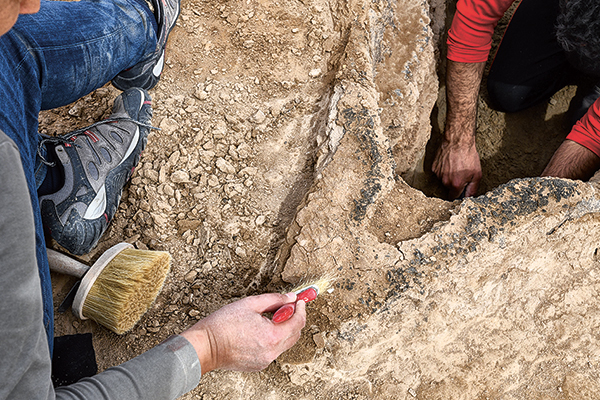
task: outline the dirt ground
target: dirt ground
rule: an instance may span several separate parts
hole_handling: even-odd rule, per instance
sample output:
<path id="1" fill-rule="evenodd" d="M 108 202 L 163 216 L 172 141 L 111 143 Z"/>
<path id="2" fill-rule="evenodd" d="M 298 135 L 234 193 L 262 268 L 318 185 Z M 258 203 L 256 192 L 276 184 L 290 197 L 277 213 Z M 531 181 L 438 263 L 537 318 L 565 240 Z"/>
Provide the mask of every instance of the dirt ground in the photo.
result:
<path id="1" fill-rule="evenodd" d="M 157 301 L 132 331 L 120 337 L 90 321 L 80 321 L 69 313 L 56 315 L 56 335 L 93 332 L 98 364 L 102 370 L 130 359 L 233 300 L 248 295 L 288 289 L 305 276 L 335 273 L 334 292 L 308 306 L 308 324 L 298 344 L 261 373 L 211 372 L 183 399 L 290 399 L 595 398 L 586 391 L 600 361 L 593 345 L 577 347 L 544 325 L 547 317 L 556 321 L 598 293 L 596 285 L 583 294 L 575 292 L 561 305 L 549 294 L 537 297 L 523 292 L 530 280 L 542 279 L 532 292 L 563 281 L 568 295 L 574 275 L 580 288 L 588 284 L 582 273 L 596 274 L 597 262 L 573 273 L 560 270 L 549 278 L 534 267 L 535 276 L 510 269 L 497 273 L 503 259 L 523 252 L 532 244 L 521 240 L 534 225 L 541 232 L 564 217 L 567 208 L 585 201 L 593 203 L 594 191 L 586 187 L 563 198 L 560 184 L 520 183 L 482 197 L 479 203 L 444 202 L 442 189 L 428 171 L 432 153 L 406 132 L 416 132 L 409 121 L 429 133 L 429 125 L 394 116 L 393 103 L 414 102 L 417 114 L 429 121 L 431 110 L 433 144 L 443 124 L 444 107 L 442 95 L 433 109 L 438 86 L 433 56 L 427 70 L 418 51 L 439 39 L 441 19 L 445 20 L 445 4 L 406 1 L 399 30 L 406 37 L 386 56 L 388 70 L 406 77 L 402 96 L 394 97 L 394 86 L 374 85 L 381 96 L 373 100 L 360 91 L 369 85 L 369 73 L 381 77 L 386 73 L 359 68 L 360 48 L 351 47 L 357 31 L 374 32 L 365 15 L 377 10 L 395 24 L 394 14 L 386 14 L 386 2 L 335 2 L 326 0 L 222 1 L 184 0 L 181 17 L 169 40 L 167 64 L 159 85 L 153 90 L 154 124 L 162 130 L 151 133 L 147 148 L 123 196 L 119 211 L 97 249 L 82 260 L 90 262 L 115 243 L 126 240 L 138 248 L 170 251 L 173 257 L 172 270 Z M 575 89 L 571 87 L 560 92 L 548 103 L 511 117 L 494 111 L 481 99 L 478 142 L 484 171 L 482 195 L 513 178 L 537 176 L 565 135 L 566 109 Z M 107 85 L 70 106 L 41 113 L 41 130 L 45 133 L 62 133 L 108 116 L 117 90 Z M 357 104 L 376 113 L 374 133 L 366 138 L 347 135 L 333 146 L 330 107 L 342 86 L 348 111 Z M 475 225 L 476 208 L 510 204 L 533 190 L 537 206 L 512 218 L 510 224 L 490 217 L 490 226 Z M 544 261 L 543 250 L 559 261 L 570 234 L 595 235 L 598 218 L 587 215 L 587 220 L 556 235 L 560 247 L 550 239 L 531 257 L 533 265 Z M 597 342 L 597 312 L 592 306 L 587 326 L 583 320 L 586 312 L 577 309 L 583 342 Z M 358 114 L 347 113 L 335 119 L 351 134 L 354 125 L 372 126 Z M 59 303 L 74 280 L 53 274 L 55 302 Z M 374 188 L 383 191 L 364 206 L 364 216 L 353 213 L 363 194 Z M 382 189 L 366 178 L 376 164 Z M 468 277 L 464 267 L 476 261 L 483 267 Z M 473 233 L 490 235 L 483 243 L 471 243 Z M 531 308 L 546 313 L 529 325 Z M 548 213 L 550 220 L 531 225 L 525 218 L 542 219 Z M 415 190 L 395 174 L 402 169 Z M 527 341 L 526 336 L 543 324 L 544 328 Z M 501 231 L 496 242 L 492 238 L 493 226 Z M 480 252 L 501 257 L 490 262 Z M 425 28 L 430 22 L 425 15 L 432 16 L 433 33 Z M 549 190 L 552 204 L 543 210 Z M 419 69 L 428 82 L 418 81 Z"/>

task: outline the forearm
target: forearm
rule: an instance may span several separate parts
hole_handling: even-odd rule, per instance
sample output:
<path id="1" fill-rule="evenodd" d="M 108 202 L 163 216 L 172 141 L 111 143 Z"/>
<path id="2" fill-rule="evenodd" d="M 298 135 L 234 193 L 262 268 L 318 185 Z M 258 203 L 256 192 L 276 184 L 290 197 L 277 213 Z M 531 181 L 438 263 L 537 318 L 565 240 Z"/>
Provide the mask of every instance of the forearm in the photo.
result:
<path id="1" fill-rule="evenodd" d="M 546 176 L 573 179 L 588 180 L 600 167 L 600 158 L 590 150 L 583 146 L 571 140 L 565 140 L 557 150 L 548 164 L 542 173 L 542 176 Z"/>
<path id="2" fill-rule="evenodd" d="M 479 91 L 485 63 L 461 63 L 448 60 L 447 69 L 446 88 L 447 106 L 446 123 L 444 135 L 444 139 L 448 144 L 455 145 L 474 145 L 476 129 L 477 105 Z"/>
<path id="3" fill-rule="evenodd" d="M 116 367 L 111 368 L 93 377 L 84 379 L 70 386 L 58 388 L 56 392 L 56 399 L 121 399 L 126 400 L 145 399 L 175 399 L 197 386 L 201 376 L 200 365 L 194 347 L 184 338 L 180 336 L 174 336 L 161 344 L 129 361 Z"/>

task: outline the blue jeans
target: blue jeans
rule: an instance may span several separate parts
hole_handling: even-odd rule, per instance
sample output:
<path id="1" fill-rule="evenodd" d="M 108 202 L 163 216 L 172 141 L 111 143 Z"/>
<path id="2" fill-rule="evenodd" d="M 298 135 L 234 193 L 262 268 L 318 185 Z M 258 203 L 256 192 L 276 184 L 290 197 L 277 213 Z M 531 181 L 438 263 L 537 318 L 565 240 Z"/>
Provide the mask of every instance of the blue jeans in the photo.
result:
<path id="1" fill-rule="evenodd" d="M 36 252 L 44 304 L 44 321 L 51 353 L 53 346 L 53 312 L 52 289 L 37 191 L 46 174 L 46 166 L 40 162 L 37 152 L 40 137 L 38 133 L 38 111 L 66 105 L 104 85 L 121 71 L 130 67 L 152 54 L 156 47 L 156 22 L 154 16 L 142 0 L 84 0 L 79 2 L 42 1 L 40 12 L 32 15 L 21 15 L 13 28 L 0 38 L 0 129 L 18 145 L 34 212 L 36 239 Z"/>

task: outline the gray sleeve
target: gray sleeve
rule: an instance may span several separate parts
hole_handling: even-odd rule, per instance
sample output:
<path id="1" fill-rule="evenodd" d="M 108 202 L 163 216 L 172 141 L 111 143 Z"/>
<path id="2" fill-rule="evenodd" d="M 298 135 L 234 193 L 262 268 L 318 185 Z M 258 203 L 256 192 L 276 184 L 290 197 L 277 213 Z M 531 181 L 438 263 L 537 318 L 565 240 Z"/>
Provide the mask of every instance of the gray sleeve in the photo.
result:
<path id="1" fill-rule="evenodd" d="M 88 400 L 103 399 L 121 399 L 125 400 L 150 399 L 175 399 L 196 387 L 199 382 L 201 373 L 199 360 L 193 346 L 184 338 L 180 336 L 173 336 L 161 344 L 133 359 L 119 366 L 110 368 L 94 377 L 83 379 L 75 384 L 57 389 L 56 394 L 56 399 L 84 399 Z"/>
<path id="2" fill-rule="evenodd" d="M 93 377 L 84 379 L 72 385 L 54 390 L 51 381 L 51 364 L 45 331 L 43 326 L 42 301 L 35 251 L 35 238 L 33 216 L 29 195 L 18 151 L 14 143 L 0 130 L 0 399 L 22 400 L 41 399 L 125 399 L 130 400 L 175 399 L 195 387 L 200 380 L 201 372 L 199 361 L 193 346 L 182 336 L 174 336 L 147 352 L 119 366 L 111 368 Z"/>
<path id="3" fill-rule="evenodd" d="M 13 141 L 0 131 L 0 399 L 20 399 L 24 400 L 54 398 L 54 393 L 51 382 L 51 367 L 47 339 L 43 323 L 42 296 L 35 251 L 35 237 L 33 213 L 29 194 L 18 150 Z"/>

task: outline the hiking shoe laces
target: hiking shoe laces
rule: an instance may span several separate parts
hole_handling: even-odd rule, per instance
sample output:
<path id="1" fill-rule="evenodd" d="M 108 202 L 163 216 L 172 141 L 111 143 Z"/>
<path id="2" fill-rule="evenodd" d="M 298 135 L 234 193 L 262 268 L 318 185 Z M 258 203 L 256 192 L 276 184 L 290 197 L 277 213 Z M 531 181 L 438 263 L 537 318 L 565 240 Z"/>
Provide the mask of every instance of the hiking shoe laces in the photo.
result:
<path id="1" fill-rule="evenodd" d="M 79 255 L 89 253 L 106 230 L 117 210 L 123 188 L 129 179 L 146 145 L 152 113 L 150 96 L 143 89 L 133 88 L 124 92 L 115 99 L 112 114 L 108 119 L 61 136 L 44 138 L 40 143 L 40 148 L 48 144 L 55 144 L 56 159 L 64 171 L 65 185 L 57 192 L 39 198 L 43 223 L 52 237 L 72 254 Z M 41 155 L 42 162 L 49 163 Z"/>
<path id="2" fill-rule="evenodd" d="M 140 62 L 132 67 L 119 73 L 111 82 L 117 89 L 124 90 L 134 87 L 142 88 L 148 90 L 152 89 L 158 82 L 164 66 L 165 49 L 168 36 L 174 27 L 180 12 L 180 4 L 181 0 L 151 0 L 154 9 L 154 13 L 158 26 L 156 51 L 151 56 L 145 60 Z"/>

